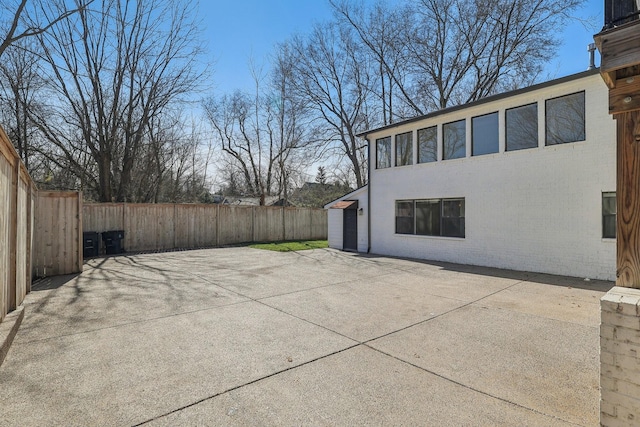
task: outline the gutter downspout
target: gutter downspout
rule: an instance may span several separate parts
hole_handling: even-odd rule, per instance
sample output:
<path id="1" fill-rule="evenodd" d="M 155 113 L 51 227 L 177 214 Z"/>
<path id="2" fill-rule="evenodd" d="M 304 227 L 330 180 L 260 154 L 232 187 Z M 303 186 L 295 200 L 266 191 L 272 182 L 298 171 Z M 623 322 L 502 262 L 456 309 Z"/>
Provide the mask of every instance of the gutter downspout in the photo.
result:
<path id="1" fill-rule="evenodd" d="M 367 187 L 367 203 L 368 207 L 367 218 L 367 223 L 368 243 L 367 254 L 370 254 L 371 250 L 371 188 L 372 190 L 371 183 L 371 144 L 368 137 L 365 134 L 365 141 L 367 141 L 368 150 L 368 154 Z"/>

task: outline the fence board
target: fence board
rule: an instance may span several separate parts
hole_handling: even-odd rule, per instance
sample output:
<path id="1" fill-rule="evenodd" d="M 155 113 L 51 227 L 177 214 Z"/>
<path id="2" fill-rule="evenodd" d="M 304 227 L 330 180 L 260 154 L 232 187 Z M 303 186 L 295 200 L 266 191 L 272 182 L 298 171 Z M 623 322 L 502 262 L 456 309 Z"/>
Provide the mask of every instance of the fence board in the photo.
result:
<path id="1" fill-rule="evenodd" d="M 219 234 L 218 245 L 225 245 L 251 242 L 253 235 L 253 208 L 249 206 L 231 206 L 219 205 L 218 218 L 218 230 Z"/>
<path id="2" fill-rule="evenodd" d="M 98 204 L 83 204 L 83 231 L 96 232 L 100 233 L 105 231 L 124 230 L 124 205 L 121 203 L 102 203 Z"/>
<path id="3" fill-rule="evenodd" d="M 10 270 L 16 266 L 11 266 L 10 253 L 10 242 L 11 230 L 10 223 L 11 217 L 10 207 L 12 203 L 12 180 L 13 168 L 11 163 L 4 156 L 0 156 L 0 254 L 0 322 L 9 311 L 8 300 L 9 302 Z M 0 141 L 0 147 L 4 143 Z"/>
<path id="4" fill-rule="evenodd" d="M 34 185 L 19 157 L 2 128 L 0 128 L 0 322 L 5 318 L 6 314 L 22 304 L 26 294 L 30 289 L 31 276 L 30 272 L 33 229 L 33 210 L 30 203 L 36 190 Z"/>
<path id="5" fill-rule="evenodd" d="M 83 208 L 83 223 L 84 231 L 100 232 L 114 230 L 124 230 L 125 234 L 123 246 L 126 251 L 143 251 L 182 248 L 196 248 L 245 243 L 255 241 L 280 241 L 286 238 L 291 240 L 310 239 L 327 239 L 327 215 L 325 210 L 321 209 L 190 204 L 130 204 L 106 203 L 104 204 L 85 204 Z"/>
<path id="6" fill-rule="evenodd" d="M 33 253 L 34 275 L 41 277 L 76 273 L 82 271 L 82 224 L 80 211 L 81 201 L 81 193 L 75 192 L 39 192 L 36 204 L 35 227 Z"/>
<path id="7" fill-rule="evenodd" d="M 253 238 L 252 240 L 258 242 L 271 242 L 283 240 L 284 235 L 283 208 L 279 207 L 264 207 L 262 208 L 253 208 L 254 221 L 253 225 L 254 229 Z"/>
<path id="8" fill-rule="evenodd" d="M 174 237 L 175 233 L 174 224 L 174 209 L 173 205 L 169 205 L 125 204 L 124 211 L 125 225 L 124 248 L 131 251 L 161 250 L 174 248 Z"/>
<path id="9" fill-rule="evenodd" d="M 175 246 L 178 248 L 188 248 L 209 247 L 216 246 L 217 237 L 216 234 L 217 209 L 215 205 L 175 205 Z"/>
<path id="10" fill-rule="evenodd" d="M 326 239 L 328 232 L 328 215 L 326 210 L 322 209 L 315 209 L 310 211 L 311 217 L 311 239 Z"/>

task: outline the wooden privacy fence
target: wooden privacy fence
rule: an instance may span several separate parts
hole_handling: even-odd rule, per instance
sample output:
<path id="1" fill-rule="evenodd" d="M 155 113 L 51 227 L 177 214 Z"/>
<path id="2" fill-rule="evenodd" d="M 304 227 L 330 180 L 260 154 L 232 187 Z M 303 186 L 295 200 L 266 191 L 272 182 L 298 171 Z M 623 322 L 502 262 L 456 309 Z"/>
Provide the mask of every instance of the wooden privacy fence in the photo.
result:
<path id="1" fill-rule="evenodd" d="M 98 204 L 83 204 L 83 228 L 85 232 L 99 232 L 121 230 L 125 231 L 123 245 L 127 251 L 162 250 L 184 248 L 210 247 L 251 242 L 267 242 L 287 240 L 327 239 L 327 212 L 323 209 L 280 207 L 265 207 L 189 204 L 145 204 L 102 203 Z"/>
<path id="2" fill-rule="evenodd" d="M 82 193 L 57 191 L 52 192 L 38 191 L 35 209 L 35 230 L 33 256 L 33 274 L 37 277 L 54 276 L 82 272 L 83 267 L 82 244 Z"/>
<path id="3" fill-rule="evenodd" d="M 0 127 L 0 322 L 10 312 L 16 309 L 23 301 L 31 286 L 31 280 L 32 260 L 31 255 L 33 240 L 34 206 L 37 190 L 26 169 L 4 131 Z"/>

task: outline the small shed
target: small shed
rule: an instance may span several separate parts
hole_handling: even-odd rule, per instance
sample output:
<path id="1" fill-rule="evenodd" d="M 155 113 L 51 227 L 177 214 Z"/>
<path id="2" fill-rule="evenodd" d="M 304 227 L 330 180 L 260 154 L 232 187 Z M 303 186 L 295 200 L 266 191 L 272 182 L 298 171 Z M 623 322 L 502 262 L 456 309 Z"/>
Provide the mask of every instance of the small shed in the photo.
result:
<path id="1" fill-rule="evenodd" d="M 366 253 L 369 247 L 368 234 L 368 186 L 363 186 L 324 206 L 328 211 L 328 239 L 329 247 L 341 250 Z"/>

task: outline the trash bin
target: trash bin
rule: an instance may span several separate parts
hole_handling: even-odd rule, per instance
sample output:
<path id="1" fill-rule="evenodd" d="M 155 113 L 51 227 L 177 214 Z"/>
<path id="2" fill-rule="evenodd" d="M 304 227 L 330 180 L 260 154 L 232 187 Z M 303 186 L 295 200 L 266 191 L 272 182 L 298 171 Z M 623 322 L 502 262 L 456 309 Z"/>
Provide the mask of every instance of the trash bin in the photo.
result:
<path id="1" fill-rule="evenodd" d="M 94 257 L 99 255 L 99 232 L 83 232 L 83 257 L 86 258 Z"/>
<path id="2" fill-rule="evenodd" d="M 113 230 L 111 231 L 107 231 L 102 233 L 102 239 L 104 243 L 105 249 L 106 254 L 119 254 L 124 252 L 123 242 L 124 236 L 124 230 Z"/>

